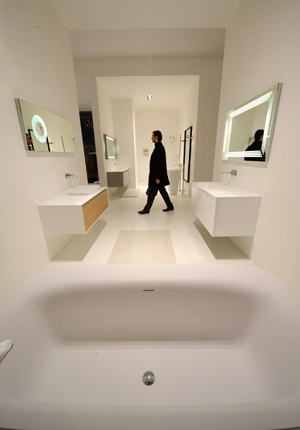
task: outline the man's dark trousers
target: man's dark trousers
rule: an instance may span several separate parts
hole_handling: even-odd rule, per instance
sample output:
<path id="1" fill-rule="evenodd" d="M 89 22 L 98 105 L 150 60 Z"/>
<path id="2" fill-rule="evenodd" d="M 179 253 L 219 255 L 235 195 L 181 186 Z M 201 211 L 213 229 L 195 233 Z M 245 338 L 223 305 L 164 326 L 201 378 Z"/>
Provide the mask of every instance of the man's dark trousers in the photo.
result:
<path id="1" fill-rule="evenodd" d="M 167 192 L 165 188 L 165 186 L 158 184 L 158 185 L 150 187 L 148 194 L 148 197 L 147 202 L 144 208 L 144 211 L 149 212 L 151 208 L 158 191 L 159 191 L 166 204 L 167 208 L 172 209 L 173 209 L 173 205 Z"/>

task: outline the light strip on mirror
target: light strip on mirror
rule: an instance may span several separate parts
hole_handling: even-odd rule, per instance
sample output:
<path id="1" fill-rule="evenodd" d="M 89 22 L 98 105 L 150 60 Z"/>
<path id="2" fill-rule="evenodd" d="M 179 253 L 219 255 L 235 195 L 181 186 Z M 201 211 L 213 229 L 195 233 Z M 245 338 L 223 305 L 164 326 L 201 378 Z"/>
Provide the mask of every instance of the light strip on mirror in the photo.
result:
<path id="1" fill-rule="evenodd" d="M 229 114 L 230 117 L 234 117 L 255 107 L 269 100 L 273 93 L 273 91 L 272 91 L 260 97 L 245 105 Z"/>
<path id="2" fill-rule="evenodd" d="M 225 124 L 224 140 L 223 141 L 223 154 L 225 154 L 225 153 L 229 148 L 229 142 L 227 136 L 228 138 L 228 128 L 229 124 L 228 117 Z"/>
<path id="3" fill-rule="evenodd" d="M 259 151 L 241 151 L 231 152 L 227 152 L 223 155 L 226 157 L 235 158 L 241 158 L 245 157 L 250 158 L 248 157 L 255 158 L 262 158 L 262 154 L 261 151 L 257 150 Z"/>

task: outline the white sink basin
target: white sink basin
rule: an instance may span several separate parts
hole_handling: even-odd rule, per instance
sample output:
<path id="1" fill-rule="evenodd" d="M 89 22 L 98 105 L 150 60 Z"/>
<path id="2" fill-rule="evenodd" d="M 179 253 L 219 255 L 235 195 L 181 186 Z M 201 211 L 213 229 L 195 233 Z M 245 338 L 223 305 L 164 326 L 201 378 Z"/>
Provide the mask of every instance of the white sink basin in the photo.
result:
<path id="1" fill-rule="evenodd" d="M 174 195 L 176 195 L 178 191 L 178 187 L 182 169 L 183 168 L 175 166 L 177 167 L 172 167 L 167 169 L 169 179 L 170 183 L 170 193 Z"/>
<path id="2" fill-rule="evenodd" d="M 87 185 L 80 185 L 70 188 L 67 190 L 66 190 L 65 194 L 72 195 L 87 195 L 92 194 L 99 190 L 100 190 L 100 186 L 97 184 L 89 184 Z"/>

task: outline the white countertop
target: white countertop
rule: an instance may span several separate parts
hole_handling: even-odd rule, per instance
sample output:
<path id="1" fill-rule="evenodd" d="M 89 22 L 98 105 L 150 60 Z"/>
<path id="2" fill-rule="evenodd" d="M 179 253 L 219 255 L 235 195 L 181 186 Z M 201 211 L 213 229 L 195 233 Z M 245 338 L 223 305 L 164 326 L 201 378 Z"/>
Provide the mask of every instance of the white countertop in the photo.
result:
<path id="1" fill-rule="evenodd" d="M 119 173 L 122 173 L 130 169 L 128 168 L 122 168 L 124 169 L 120 168 L 114 168 L 116 169 L 108 170 L 107 169 L 106 173 L 117 173 L 115 172 Z"/>
<path id="2" fill-rule="evenodd" d="M 257 194 L 237 187 L 233 185 L 225 184 L 218 182 L 193 182 L 193 186 L 197 189 L 202 189 L 213 197 L 218 198 L 225 198 L 232 197 L 230 198 L 241 197 L 262 197 Z"/>
<path id="3" fill-rule="evenodd" d="M 87 194 L 73 195 L 63 194 L 58 196 L 43 203 L 39 204 L 39 206 L 82 206 L 99 194 L 103 192 L 106 188 L 101 186 L 98 190 L 91 194 Z"/>

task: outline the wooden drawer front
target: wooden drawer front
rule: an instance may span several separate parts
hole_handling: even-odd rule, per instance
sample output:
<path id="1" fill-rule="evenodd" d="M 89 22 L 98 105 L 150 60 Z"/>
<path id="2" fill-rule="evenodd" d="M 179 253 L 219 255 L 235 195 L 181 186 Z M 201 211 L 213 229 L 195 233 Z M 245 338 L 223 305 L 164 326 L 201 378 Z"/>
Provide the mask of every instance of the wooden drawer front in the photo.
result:
<path id="1" fill-rule="evenodd" d="M 101 215 L 105 210 L 108 206 L 108 203 L 107 190 L 106 190 L 101 193 L 88 202 L 83 206 L 83 212 L 85 228 L 85 231 L 89 230 L 89 229 Z"/>

